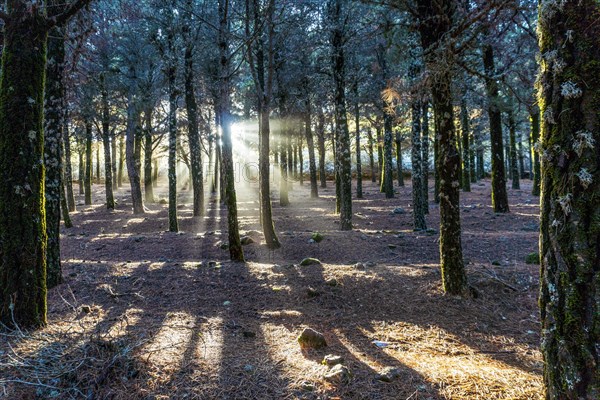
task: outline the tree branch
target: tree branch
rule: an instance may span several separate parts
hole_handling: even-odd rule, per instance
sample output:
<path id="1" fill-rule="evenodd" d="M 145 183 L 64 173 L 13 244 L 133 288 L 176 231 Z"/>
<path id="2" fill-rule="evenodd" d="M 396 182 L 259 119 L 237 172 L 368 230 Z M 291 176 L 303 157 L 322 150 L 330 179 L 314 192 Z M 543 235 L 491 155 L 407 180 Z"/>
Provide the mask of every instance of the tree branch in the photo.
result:
<path id="1" fill-rule="evenodd" d="M 48 24 L 49 24 L 48 28 L 51 28 L 55 26 L 61 26 L 68 22 L 68 21 L 84 7 L 89 4 L 93 0 L 74 0 L 63 13 L 48 18 Z"/>

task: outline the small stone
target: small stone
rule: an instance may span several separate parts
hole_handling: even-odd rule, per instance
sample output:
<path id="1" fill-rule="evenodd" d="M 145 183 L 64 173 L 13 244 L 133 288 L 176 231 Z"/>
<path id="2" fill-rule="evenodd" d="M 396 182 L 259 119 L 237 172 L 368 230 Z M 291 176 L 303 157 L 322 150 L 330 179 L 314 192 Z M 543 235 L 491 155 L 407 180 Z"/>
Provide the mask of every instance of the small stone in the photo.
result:
<path id="1" fill-rule="evenodd" d="M 427 228 L 425 232 L 429 235 L 434 235 L 438 233 L 438 231 L 432 228 Z"/>
<path id="2" fill-rule="evenodd" d="M 256 333 L 251 331 L 243 331 L 242 333 L 245 338 L 254 338 L 256 337 Z"/>
<path id="3" fill-rule="evenodd" d="M 254 370 L 254 366 L 250 364 L 248 364 L 244 366 L 244 371 L 247 372 L 253 372 Z"/>
<path id="4" fill-rule="evenodd" d="M 305 328 L 297 339 L 302 349 L 310 348 L 313 349 L 319 349 L 327 346 L 326 339 L 325 341 L 324 335 L 310 328 Z"/>
<path id="5" fill-rule="evenodd" d="M 388 248 L 391 249 L 395 249 L 399 246 L 392 244 L 388 244 Z"/>
<path id="6" fill-rule="evenodd" d="M 227 307 L 231 305 L 232 304 L 231 301 L 226 301 L 223 303 L 224 304 L 222 305 Z"/>
<path id="7" fill-rule="evenodd" d="M 87 305 L 83 305 L 81 308 L 81 311 L 86 314 L 88 314 L 92 312 L 91 307 Z"/>
<path id="8" fill-rule="evenodd" d="M 324 375 L 324 379 L 332 383 L 346 383 L 350 381 L 352 375 L 349 369 L 345 365 L 339 364 L 333 367 Z"/>
<path id="9" fill-rule="evenodd" d="M 370 261 L 366 263 L 365 262 L 365 267 L 370 268 L 376 267 L 377 265 L 377 263 Z"/>
<path id="10" fill-rule="evenodd" d="M 249 236 L 244 236 L 239 240 L 241 240 L 241 244 L 245 246 L 245 245 L 249 245 L 255 243 L 254 239 L 253 239 Z"/>
<path id="11" fill-rule="evenodd" d="M 402 215 L 406 213 L 406 212 L 403 208 L 399 207 L 393 210 L 393 214 L 400 215 Z"/>
<path id="12" fill-rule="evenodd" d="M 164 205 L 168 204 L 168 201 L 167 200 L 163 198 L 164 199 L 160 199 L 158 203 L 162 205 Z"/>
<path id="13" fill-rule="evenodd" d="M 321 264 L 320 260 L 319 260 L 315 258 L 304 258 L 300 263 L 301 266 L 304 266 L 317 265 Z"/>
<path id="14" fill-rule="evenodd" d="M 355 264 L 354 263 L 353 268 L 358 270 L 362 270 L 366 269 L 366 267 L 364 263 L 359 262 Z"/>
<path id="15" fill-rule="evenodd" d="M 307 290 L 307 295 L 312 298 L 320 295 L 320 292 L 317 290 L 311 287 L 308 287 Z"/>
<path id="16" fill-rule="evenodd" d="M 225 250 L 229 249 L 229 244 L 224 242 L 219 244 L 219 247 L 221 250 Z"/>
<path id="17" fill-rule="evenodd" d="M 497 266 L 501 266 L 501 265 L 500 261 L 496 260 L 494 260 L 493 262 L 492 260 L 492 265 Z"/>
<path id="18" fill-rule="evenodd" d="M 326 366 L 332 367 L 339 364 L 343 364 L 344 362 L 344 357 L 330 354 L 325 356 L 322 362 L 323 365 L 328 365 Z"/>
<path id="19" fill-rule="evenodd" d="M 315 386 L 313 383 L 306 381 L 304 382 L 302 382 L 301 387 L 303 390 L 312 392 L 313 391 L 315 390 Z"/>
<path id="20" fill-rule="evenodd" d="M 390 382 L 400 377 L 401 373 L 400 369 L 391 367 L 387 367 L 378 374 L 376 378 L 381 381 L 386 382 Z"/>

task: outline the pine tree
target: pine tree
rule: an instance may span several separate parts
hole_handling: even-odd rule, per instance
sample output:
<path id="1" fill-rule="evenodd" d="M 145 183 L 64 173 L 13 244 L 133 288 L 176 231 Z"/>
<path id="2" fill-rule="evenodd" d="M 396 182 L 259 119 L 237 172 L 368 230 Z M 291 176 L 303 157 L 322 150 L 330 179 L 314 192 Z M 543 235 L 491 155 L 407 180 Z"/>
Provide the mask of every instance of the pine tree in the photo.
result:
<path id="1" fill-rule="evenodd" d="M 538 84 L 538 102 L 542 116 L 541 133 L 541 212 L 540 257 L 541 264 L 540 297 L 542 332 L 542 351 L 545 363 L 544 378 L 547 400 L 600 399 L 600 206 L 600 168 L 600 29 L 598 22 L 600 3 L 596 0 L 544 1 L 540 2 L 538 31 L 541 54 L 541 73 Z"/>

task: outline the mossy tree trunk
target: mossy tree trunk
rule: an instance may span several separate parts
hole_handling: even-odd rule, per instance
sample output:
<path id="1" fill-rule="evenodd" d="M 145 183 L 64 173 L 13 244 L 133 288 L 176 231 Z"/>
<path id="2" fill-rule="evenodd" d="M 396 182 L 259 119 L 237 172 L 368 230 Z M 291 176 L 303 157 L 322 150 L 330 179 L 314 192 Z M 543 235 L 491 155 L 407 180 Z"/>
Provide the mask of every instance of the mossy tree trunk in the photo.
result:
<path id="1" fill-rule="evenodd" d="M 202 152 L 199 129 L 198 107 L 196 97 L 194 75 L 194 45 L 191 34 L 193 16 L 191 15 L 192 5 L 192 0 L 187 0 L 186 4 L 189 11 L 187 17 L 188 24 L 185 25 L 185 36 L 186 44 L 184 58 L 184 72 L 185 102 L 187 114 L 188 139 L 190 152 L 191 176 L 193 191 L 193 216 L 198 217 L 202 216 L 204 212 L 204 186 L 202 156 Z"/>
<path id="2" fill-rule="evenodd" d="M 48 60 L 46 68 L 45 107 L 44 152 L 45 173 L 46 229 L 48 238 L 46 255 L 47 261 L 47 288 L 55 287 L 62 282 L 62 272 L 60 254 L 61 185 L 62 181 L 62 154 L 63 130 L 65 125 L 64 116 L 65 90 L 63 77 L 65 57 L 65 47 L 64 43 L 65 31 L 63 27 L 55 27 L 50 32 L 50 37 L 48 41 Z"/>
<path id="3" fill-rule="evenodd" d="M 144 209 L 142 195 L 139 169 L 136 164 L 135 149 L 136 136 L 138 129 L 140 114 L 133 92 L 136 84 L 134 80 L 129 89 L 127 112 L 127 121 L 126 134 L 125 157 L 127 165 L 127 170 L 131 188 L 132 205 L 134 214 L 144 214 Z M 122 171 L 122 160 L 120 168 Z"/>
<path id="4" fill-rule="evenodd" d="M 11 16 L 4 24 L 4 45 L 2 53 L 2 73 L 0 79 L 0 241 L 0 264 L 0 322 L 9 326 L 37 327 L 46 324 L 46 247 L 47 241 L 44 191 L 45 191 L 43 114 L 47 34 L 45 18 L 36 12 L 28 11 L 25 3 L 9 1 L 5 10 Z"/>
<path id="5" fill-rule="evenodd" d="M 500 97 L 499 96 L 498 84 L 494 77 L 496 73 L 495 69 L 494 50 L 491 44 L 486 44 L 483 49 L 483 63 L 486 75 L 486 85 L 490 131 L 491 150 L 492 156 L 492 203 L 494 212 L 501 213 L 509 212 L 508 199 L 506 185 L 506 178 L 504 160 L 504 149 L 502 129 Z"/>
<path id="6" fill-rule="evenodd" d="M 338 175 L 340 182 L 340 230 L 352 230 L 352 185 L 351 162 L 350 139 L 347 117 L 345 92 L 346 86 L 344 45 L 346 34 L 344 31 L 344 24 L 342 12 L 342 0 L 330 0 L 328 6 L 332 24 L 331 41 L 332 52 L 331 57 L 334 85 L 334 99 L 335 123 L 337 134 L 337 152 L 336 156 L 338 160 Z M 391 139 L 390 141 L 390 151 L 391 149 Z"/>
<path id="7" fill-rule="evenodd" d="M 600 26 L 598 22 L 600 3 L 596 0 L 567 1 L 545 1 L 540 3 L 538 35 L 542 57 L 538 102 L 543 119 L 541 126 L 541 213 L 540 258 L 541 263 L 540 300 L 542 331 L 542 352 L 545 360 L 544 377 L 547 399 L 556 400 L 600 399 L 600 125 Z"/>
<path id="8" fill-rule="evenodd" d="M 460 213 L 459 200 L 460 177 L 459 172 L 460 157 L 456 147 L 456 134 L 454 120 L 452 98 L 452 81 L 450 68 L 440 68 L 439 59 L 447 62 L 454 57 L 448 44 L 444 42 L 453 24 L 453 18 L 456 8 L 455 2 L 451 0 L 426 0 L 420 2 L 416 9 L 419 17 L 418 26 L 421 36 L 422 47 L 427 50 L 426 63 L 430 73 L 432 102 L 435 118 L 439 150 L 439 157 L 437 168 L 440 179 L 440 256 L 443 289 L 446 293 L 456 295 L 467 295 L 468 289 L 462 254 Z"/>
<path id="9" fill-rule="evenodd" d="M 231 122 L 230 109 L 231 105 L 230 92 L 230 58 L 228 37 L 230 25 L 228 19 L 229 13 L 228 0 L 219 0 L 218 5 L 219 25 L 218 44 L 220 60 L 219 67 L 219 81 L 218 120 L 220 124 L 222 133 L 222 144 L 221 149 L 222 165 L 226 194 L 225 198 L 227 207 L 228 235 L 230 259 L 233 261 L 244 262 L 244 256 L 239 233 L 239 225 L 237 213 L 237 203 L 232 151 L 231 130 Z"/>

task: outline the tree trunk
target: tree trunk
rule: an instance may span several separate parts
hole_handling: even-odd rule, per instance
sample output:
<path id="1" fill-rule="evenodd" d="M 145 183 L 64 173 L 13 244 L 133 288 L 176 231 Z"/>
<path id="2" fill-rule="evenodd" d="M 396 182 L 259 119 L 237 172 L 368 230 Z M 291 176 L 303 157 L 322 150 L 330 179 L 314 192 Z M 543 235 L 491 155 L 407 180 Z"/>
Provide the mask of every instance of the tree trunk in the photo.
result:
<path id="1" fill-rule="evenodd" d="M 134 214 L 143 214 L 144 210 L 141 187 L 139 170 L 136 165 L 135 151 L 136 133 L 138 129 L 139 117 L 139 113 L 137 105 L 134 102 L 134 97 L 131 88 L 128 98 L 127 118 L 126 139 L 126 156 L 127 170 L 130 183 L 133 209 Z M 120 163 L 120 171 L 122 171 L 122 160 Z M 118 174 L 121 176 L 121 172 Z"/>
<path id="2" fill-rule="evenodd" d="M 88 116 L 85 122 L 85 166 L 84 189 L 84 201 L 85 205 L 92 205 L 92 183 L 93 173 L 92 150 L 92 143 L 93 137 L 92 126 L 92 122 Z"/>
<path id="3" fill-rule="evenodd" d="M 306 93 L 305 106 L 305 135 L 307 144 L 307 148 L 309 156 L 309 169 L 311 189 L 311 198 L 318 198 L 318 193 L 317 170 L 315 156 L 315 152 L 314 145 L 313 136 L 311 128 L 311 107 L 310 102 L 309 95 L 310 94 Z"/>
<path id="4" fill-rule="evenodd" d="M 405 187 L 404 178 L 403 164 L 402 153 L 402 136 L 400 130 L 396 130 L 395 137 L 396 158 L 397 166 L 397 175 L 398 187 Z"/>
<path id="5" fill-rule="evenodd" d="M 540 298 L 542 333 L 542 352 L 545 359 L 544 378 L 547 399 L 556 400 L 600 399 L 600 208 L 597 203 L 600 196 L 600 112 L 600 27 L 597 22 L 600 14 L 600 3 L 596 0 L 582 0 L 575 2 L 543 2 L 540 7 L 539 40 L 542 54 L 539 97 L 539 104 L 543 117 L 541 129 L 542 178 L 541 211 L 540 256 L 541 265 Z"/>
<path id="6" fill-rule="evenodd" d="M 540 195 L 541 174 L 540 167 L 539 139 L 540 133 L 540 114 L 539 110 L 537 110 L 530 114 L 531 132 L 532 152 L 531 156 L 533 160 L 533 184 L 532 193 L 535 197 Z"/>
<path id="7" fill-rule="evenodd" d="M 381 186 L 383 183 L 384 170 L 383 165 L 384 161 L 383 150 L 383 143 L 382 130 L 380 126 L 377 126 L 376 131 L 377 146 L 378 160 L 378 172 L 379 182 Z"/>
<path id="8" fill-rule="evenodd" d="M 117 172 L 118 178 L 118 187 L 123 187 L 123 181 L 124 169 L 126 161 L 126 140 L 125 135 L 120 135 L 119 140 L 119 155 L 118 174 Z M 135 138 L 133 135 L 133 141 Z M 132 134 L 135 135 L 134 131 Z M 128 117 L 129 119 L 129 114 Z"/>
<path id="9" fill-rule="evenodd" d="M 48 42 L 48 61 L 46 67 L 44 151 L 45 177 L 45 200 L 47 247 L 46 251 L 47 273 L 47 288 L 53 288 L 62 282 L 62 271 L 60 255 L 60 223 L 61 215 L 60 210 L 62 175 L 62 156 L 61 152 L 63 137 L 65 91 L 63 78 L 65 57 L 65 48 L 64 44 L 65 30 L 57 26 L 51 30 Z"/>
<path id="10" fill-rule="evenodd" d="M 516 190 L 520 189 L 520 175 L 518 167 L 517 149 L 516 138 L 516 124 L 514 116 L 514 111 L 511 104 L 509 104 L 508 114 L 509 136 L 509 142 L 510 150 L 509 154 L 510 158 L 510 168 L 512 179 L 512 189 Z"/>
<path id="11" fill-rule="evenodd" d="M 96 175 L 95 173 L 97 183 L 100 183 L 101 179 L 100 166 L 100 145 L 97 141 L 96 146 Z"/>
<path id="12" fill-rule="evenodd" d="M 84 188 L 85 172 L 85 160 L 84 162 L 85 148 L 84 139 L 80 138 L 78 140 L 78 182 L 79 194 L 83 196 L 85 192 Z"/>
<path id="13" fill-rule="evenodd" d="M 368 148 L 369 162 L 371 178 L 372 183 L 375 183 L 377 178 L 376 179 L 376 174 L 374 158 L 374 140 L 372 131 L 371 127 L 368 127 L 367 131 L 368 137 Z"/>
<path id="14" fill-rule="evenodd" d="M 230 108 L 231 104 L 230 93 L 230 59 L 228 38 L 229 34 L 229 29 L 227 0 L 218 0 L 219 27 L 218 42 L 220 59 L 219 70 L 219 78 L 218 87 L 219 91 L 218 112 L 218 119 L 221 125 L 222 137 L 222 158 L 226 196 L 225 200 L 227 205 L 228 235 L 230 259 L 233 261 L 244 262 L 244 256 L 239 233 L 239 225 L 237 213 L 237 201 L 235 187 L 235 180 L 233 164 L 231 134 L 230 123 L 231 125 Z"/>
<path id="15" fill-rule="evenodd" d="M 72 212 L 76 211 L 76 207 L 74 195 L 73 184 L 73 178 L 71 154 L 71 144 L 67 120 L 68 122 L 68 112 L 65 104 L 65 114 L 63 120 L 64 125 L 63 128 L 64 150 L 64 179 L 66 191 L 66 198 L 68 206 L 68 211 Z"/>
<path id="16" fill-rule="evenodd" d="M 358 83 L 354 83 L 354 94 L 356 99 L 355 104 L 355 126 L 356 132 L 355 136 L 356 156 L 356 164 L 357 186 L 357 198 L 363 198 L 362 166 L 361 153 L 360 126 L 360 109 L 358 99 Z"/>
<path id="17" fill-rule="evenodd" d="M 449 68 L 440 68 L 438 60 L 452 60 L 450 45 L 444 43 L 452 26 L 452 20 L 456 7 L 453 0 L 428 0 L 420 2 L 417 8 L 420 22 L 419 27 L 423 49 L 427 49 L 426 64 L 429 69 L 433 111 L 434 110 L 439 150 L 439 159 L 437 167 L 440 178 L 440 264 L 444 291 L 449 294 L 460 295 L 466 295 L 468 290 L 462 254 L 460 210 L 459 199 L 460 176 L 458 175 L 460 160 L 456 147 L 456 136 L 452 100 L 452 81 Z"/>
<path id="18" fill-rule="evenodd" d="M 319 107 L 318 121 L 317 132 L 318 142 L 319 164 L 319 172 L 320 184 L 321 188 L 327 188 L 326 179 L 325 160 L 326 160 L 325 137 L 325 117 L 321 108 Z"/>
<path id="19" fill-rule="evenodd" d="M 490 133 L 492 160 L 492 203 L 494 212 L 501 213 L 509 212 L 504 161 L 504 149 L 500 105 L 500 100 L 498 90 L 498 84 L 496 80 L 491 78 L 485 78 L 488 104 L 488 112 L 490 128 Z M 492 77 L 495 75 L 494 49 L 490 44 L 485 44 L 483 51 L 483 63 L 486 75 Z"/>
<path id="20" fill-rule="evenodd" d="M 175 55 L 173 54 L 172 33 L 169 33 L 169 63 L 167 73 L 169 96 L 168 125 L 169 139 L 168 164 L 168 183 L 169 205 L 168 209 L 169 229 L 170 232 L 178 232 L 177 205 L 177 173 L 176 169 L 177 161 L 177 108 L 176 77 L 176 67 L 173 58 Z"/>
<path id="21" fill-rule="evenodd" d="M 117 137 L 114 128 L 110 135 L 111 147 L 111 164 L 112 182 L 113 194 L 118 188 L 118 183 L 117 178 L 118 174 L 117 165 Z"/>
<path id="22" fill-rule="evenodd" d="M 384 123 L 383 158 L 383 174 L 381 180 L 381 192 L 385 193 L 386 198 L 394 198 L 393 179 L 393 167 L 392 158 L 393 136 L 393 130 L 392 125 L 393 121 L 392 116 L 388 112 L 384 111 Z"/>
<path id="23" fill-rule="evenodd" d="M 421 136 L 421 103 L 415 100 L 411 106 L 412 122 L 412 148 L 411 152 L 412 172 L 412 190 L 413 210 L 414 230 L 426 230 L 425 211 L 423 193 L 422 161 Z"/>
<path id="24" fill-rule="evenodd" d="M 28 11 L 25 2 L 10 1 L 4 8 L 11 16 L 3 25 L 4 41 L 0 82 L 0 169 L 0 263 L 0 322 L 10 327 L 35 328 L 46 324 L 46 247 L 47 241 L 44 199 L 44 169 L 42 161 L 44 156 L 44 132 L 43 125 L 44 85 L 46 65 L 46 44 L 47 40 L 46 21 L 39 13 Z"/>
<path id="25" fill-rule="evenodd" d="M 194 75 L 193 43 L 191 42 L 191 38 L 188 37 L 184 56 L 185 62 L 185 100 L 188 119 L 188 137 L 190 152 L 191 176 L 193 191 L 193 216 L 196 217 L 202 216 L 204 212 L 204 189 L 203 176 L 202 151 L 198 126 L 198 116 L 197 103 L 195 94 Z M 188 5 L 191 9 L 191 1 L 188 1 Z"/>
<path id="26" fill-rule="evenodd" d="M 106 205 L 107 209 L 114 210 L 115 206 L 113 191 L 112 160 L 111 162 L 110 129 L 110 120 L 108 96 L 108 92 L 106 88 L 104 75 L 101 75 L 101 81 L 102 85 L 101 89 L 102 105 L 102 136 L 104 151 L 105 179 Z M 98 160 L 98 166 L 99 164 L 99 158 Z"/>
<path id="27" fill-rule="evenodd" d="M 466 98 L 466 89 L 461 98 L 461 128 L 462 150 L 462 160 L 463 164 L 462 171 L 462 188 L 464 192 L 471 192 L 471 183 L 470 172 L 471 172 L 469 151 L 470 147 L 470 143 L 469 138 L 470 138 L 469 115 Z"/>
<path id="28" fill-rule="evenodd" d="M 422 111 L 422 166 L 423 182 L 422 186 L 423 192 L 423 199 L 425 211 L 425 214 L 429 214 L 429 141 L 429 104 L 427 100 L 423 102 Z"/>
<path id="29" fill-rule="evenodd" d="M 281 125 L 282 123 L 281 135 L 279 143 L 280 149 L 280 162 L 279 164 L 281 177 L 280 182 L 280 206 L 287 206 L 291 203 L 289 202 L 288 183 L 288 171 L 287 148 L 287 137 L 289 134 L 289 121 L 285 115 L 284 106 L 282 106 L 282 113 L 281 111 L 282 118 Z"/>
<path id="30" fill-rule="evenodd" d="M 144 129 L 144 187 L 145 203 L 151 203 L 155 202 L 154 196 L 153 173 L 153 138 L 152 115 L 152 108 L 148 105 L 144 113 L 145 120 Z"/>
<path id="31" fill-rule="evenodd" d="M 334 83 L 334 104 L 336 128 L 338 137 L 337 144 L 338 173 L 340 180 L 340 230 L 352 230 L 352 186 L 351 163 L 350 140 L 347 119 L 345 89 L 346 85 L 345 80 L 345 60 L 344 49 L 345 35 L 343 31 L 341 10 L 342 4 L 342 0 L 330 0 L 330 6 L 331 16 L 333 24 L 333 28 L 331 36 L 333 77 Z"/>

